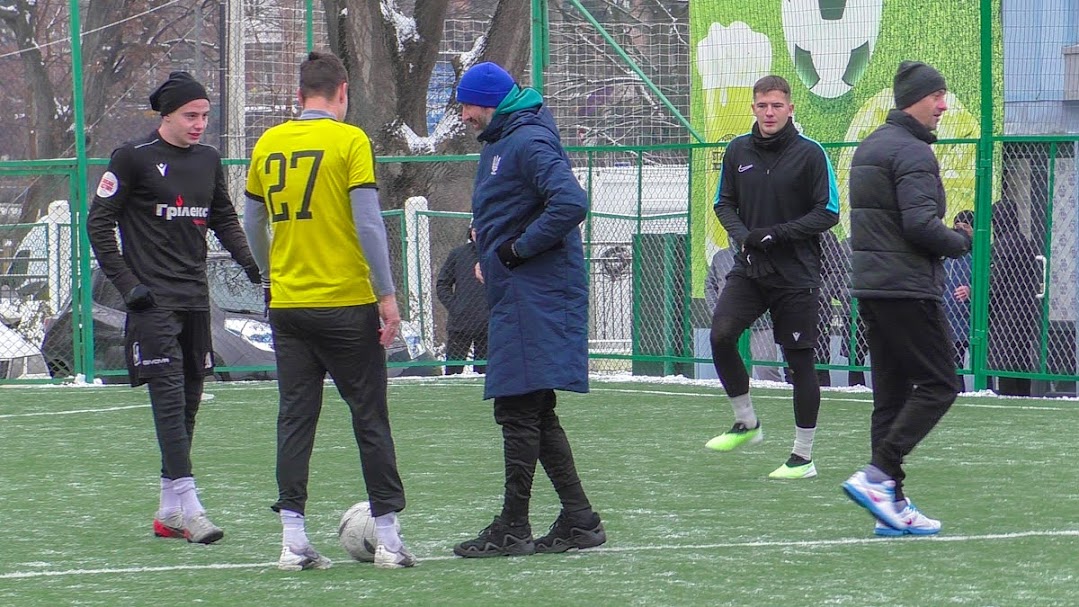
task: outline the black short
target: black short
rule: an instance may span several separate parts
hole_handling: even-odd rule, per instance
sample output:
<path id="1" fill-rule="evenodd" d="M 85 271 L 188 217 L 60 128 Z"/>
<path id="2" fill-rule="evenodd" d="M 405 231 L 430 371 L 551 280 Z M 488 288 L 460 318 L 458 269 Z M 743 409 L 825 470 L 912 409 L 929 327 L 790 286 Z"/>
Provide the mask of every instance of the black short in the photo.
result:
<path id="1" fill-rule="evenodd" d="M 209 311 L 179 311 L 155 308 L 142 312 L 128 312 L 125 327 L 126 356 L 131 386 L 137 386 L 146 382 L 148 378 L 182 374 L 193 377 L 212 375 L 214 366 L 211 332 L 211 316 Z"/>
<path id="2" fill-rule="evenodd" d="M 730 275 L 718 299 L 714 313 L 716 317 L 724 316 L 726 322 L 737 327 L 742 331 L 749 327 L 766 311 L 770 312 L 773 325 L 774 342 L 785 348 L 796 349 L 815 347 L 819 334 L 818 318 L 819 288 L 790 289 L 762 286 L 756 281 L 737 275 Z"/>

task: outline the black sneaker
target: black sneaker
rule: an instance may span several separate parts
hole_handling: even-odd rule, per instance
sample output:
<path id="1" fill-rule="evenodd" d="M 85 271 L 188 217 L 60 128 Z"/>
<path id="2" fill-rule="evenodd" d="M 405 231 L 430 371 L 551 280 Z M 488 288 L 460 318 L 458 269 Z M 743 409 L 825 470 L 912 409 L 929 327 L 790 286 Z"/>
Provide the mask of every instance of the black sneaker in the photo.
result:
<path id="1" fill-rule="evenodd" d="M 453 551 L 455 555 L 468 558 L 479 558 L 501 556 L 533 555 L 537 550 L 532 536 L 530 525 L 526 523 L 518 525 L 508 525 L 499 517 L 495 517 L 491 525 L 482 530 L 477 538 L 463 542 L 454 547 Z"/>
<path id="2" fill-rule="evenodd" d="M 569 517 L 566 513 L 562 512 L 551 526 L 547 534 L 535 540 L 535 552 L 540 553 L 560 553 L 572 549 L 585 549 L 599 546 L 605 543 L 607 538 L 599 515 L 593 511 L 588 518 L 582 520 Z"/>

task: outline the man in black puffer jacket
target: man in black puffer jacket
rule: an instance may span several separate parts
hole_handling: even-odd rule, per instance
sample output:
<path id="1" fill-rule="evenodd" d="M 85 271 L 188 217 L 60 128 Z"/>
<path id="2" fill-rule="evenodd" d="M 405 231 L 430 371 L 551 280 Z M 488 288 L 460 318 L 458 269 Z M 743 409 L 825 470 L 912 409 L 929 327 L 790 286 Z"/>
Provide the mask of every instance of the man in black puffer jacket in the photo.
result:
<path id="1" fill-rule="evenodd" d="M 943 257 L 959 258 L 971 249 L 971 226 L 962 223 L 952 230 L 942 222 L 947 207 L 938 162 L 930 146 L 937 139 L 932 133 L 947 107 L 945 78 L 935 69 L 923 63 L 906 61 L 901 63 L 894 80 L 895 107 L 882 125 L 861 143 L 854 154 L 850 177 L 852 270 L 852 295 L 859 299 L 859 308 L 868 329 L 874 400 L 871 428 L 872 462 L 842 484 L 849 497 L 877 517 L 876 534 L 888 536 L 937 534 L 941 522 L 922 515 L 903 494 L 903 459 L 936 425 L 956 399 L 954 350 L 942 304 L 944 282 Z"/>

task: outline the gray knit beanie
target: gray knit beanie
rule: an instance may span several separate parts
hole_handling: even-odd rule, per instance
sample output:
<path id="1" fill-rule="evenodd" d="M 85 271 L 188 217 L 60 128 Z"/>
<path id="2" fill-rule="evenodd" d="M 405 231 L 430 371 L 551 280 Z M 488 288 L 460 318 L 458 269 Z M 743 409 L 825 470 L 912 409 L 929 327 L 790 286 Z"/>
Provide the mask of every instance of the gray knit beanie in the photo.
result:
<path id="1" fill-rule="evenodd" d="M 925 63 L 913 61 L 903 61 L 899 66 L 894 78 L 893 89 L 896 109 L 904 109 L 910 107 L 928 95 L 940 90 L 947 88 L 943 75 L 935 68 Z"/>

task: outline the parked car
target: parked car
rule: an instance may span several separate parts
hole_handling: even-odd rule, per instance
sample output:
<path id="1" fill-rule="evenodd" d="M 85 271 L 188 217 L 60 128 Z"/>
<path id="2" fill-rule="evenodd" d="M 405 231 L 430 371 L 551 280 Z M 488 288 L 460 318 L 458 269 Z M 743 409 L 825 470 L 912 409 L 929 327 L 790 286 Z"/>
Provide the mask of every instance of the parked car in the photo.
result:
<path id="1" fill-rule="evenodd" d="M 210 271 L 211 329 L 217 369 L 236 367 L 268 367 L 266 371 L 243 371 L 219 370 L 214 374 L 218 380 L 255 380 L 276 379 L 275 362 L 271 329 L 263 314 L 254 310 L 259 305 L 250 303 L 253 299 L 216 284 L 226 273 Z M 126 370 L 124 328 L 126 309 L 120 294 L 100 269 L 94 269 L 91 276 L 94 353 L 94 363 L 97 370 Z M 54 377 L 72 376 L 74 367 L 72 312 L 69 302 L 47 327 L 41 350 L 50 374 Z M 388 359 L 395 362 L 434 361 L 433 356 L 414 344 L 411 349 L 400 335 L 387 351 Z M 390 367 L 389 377 L 441 374 L 438 366 Z M 128 379 L 125 374 L 102 376 L 105 383 L 125 383 Z M 216 301 L 222 301 L 228 308 L 221 308 Z"/>
<path id="2" fill-rule="evenodd" d="M 46 365 L 40 350 L 11 328 L 0 322 L 0 379 L 16 379 L 47 378 Z"/>
<path id="3" fill-rule="evenodd" d="M 251 380 L 276 379 L 276 373 L 272 370 L 275 364 L 270 327 L 261 315 L 224 310 L 211 300 L 211 331 L 217 368 L 263 366 L 272 369 L 263 371 L 219 371 L 214 374 L 219 380 Z M 127 382 L 124 334 L 126 310 L 122 297 L 100 269 L 94 269 L 91 276 L 94 353 L 95 370 L 125 370 L 125 374 L 102 376 L 105 383 L 122 383 Z M 49 373 L 54 377 L 71 376 L 74 370 L 72 311 L 70 301 L 47 327 L 42 347 Z"/>

